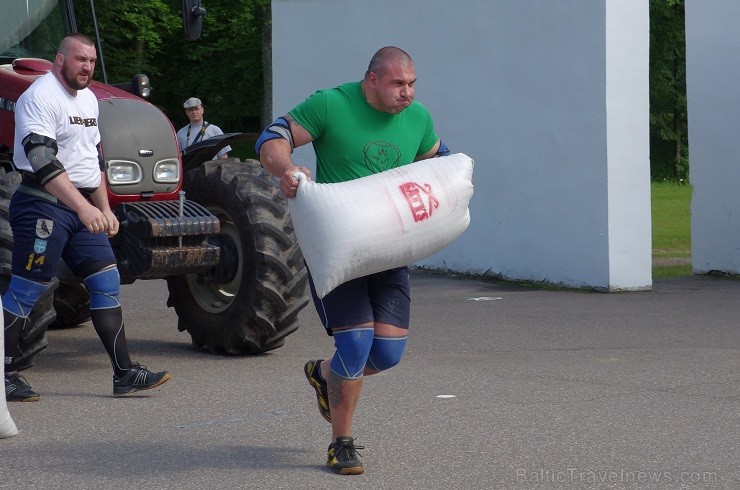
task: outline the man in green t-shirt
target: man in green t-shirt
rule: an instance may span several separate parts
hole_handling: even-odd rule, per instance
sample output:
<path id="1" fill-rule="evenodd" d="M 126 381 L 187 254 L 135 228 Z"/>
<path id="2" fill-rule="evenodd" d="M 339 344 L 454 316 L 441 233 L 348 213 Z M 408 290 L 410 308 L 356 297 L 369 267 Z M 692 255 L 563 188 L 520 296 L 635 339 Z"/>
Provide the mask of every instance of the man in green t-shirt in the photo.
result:
<path id="1" fill-rule="evenodd" d="M 292 149 L 312 142 L 317 160 L 316 182 L 335 183 L 356 179 L 421 160 L 450 153 L 435 132 L 431 117 L 425 107 L 413 99 L 416 75 L 412 58 L 400 48 L 382 47 L 372 58 L 363 80 L 316 92 L 284 116 L 279 118 L 264 130 L 257 142 L 256 149 L 263 166 L 279 178 L 281 191 L 289 198 L 295 197 L 298 183 L 292 176 L 299 171 L 312 178 L 308 168 L 295 165 L 291 158 Z M 328 334 L 334 337 L 335 351 L 331 359 L 307 361 L 303 371 L 316 392 L 320 413 L 332 426 L 332 441 L 328 450 L 327 467 L 340 474 L 360 474 L 365 470 L 358 458 L 351 428 L 352 418 L 358 402 L 364 375 L 371 375 L 395 366 L 401 359 L 408 333 L 410 308 L 410 289 L 408 267 L 400 267 L 352 280 L 340 285 L 321 299 L 317 296 L 309 273 L 309 282 L 315 307 Z"/>

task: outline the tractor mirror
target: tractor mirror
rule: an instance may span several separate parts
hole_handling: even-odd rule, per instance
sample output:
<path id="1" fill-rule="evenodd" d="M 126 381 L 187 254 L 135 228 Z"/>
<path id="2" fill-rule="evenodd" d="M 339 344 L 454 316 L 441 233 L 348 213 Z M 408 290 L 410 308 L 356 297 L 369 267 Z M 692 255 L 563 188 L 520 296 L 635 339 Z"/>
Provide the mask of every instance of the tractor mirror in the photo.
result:
<path id="1" fill-rule="evenodd" d="M 201 0 L 183 0 L 182 12 L 183 18 L 183 24 L 186 36 L 190 39 L 194 40 L 200 37 L 202 30 L 202 20 L 206 13 L 206 9 L 201 4 Z"/>

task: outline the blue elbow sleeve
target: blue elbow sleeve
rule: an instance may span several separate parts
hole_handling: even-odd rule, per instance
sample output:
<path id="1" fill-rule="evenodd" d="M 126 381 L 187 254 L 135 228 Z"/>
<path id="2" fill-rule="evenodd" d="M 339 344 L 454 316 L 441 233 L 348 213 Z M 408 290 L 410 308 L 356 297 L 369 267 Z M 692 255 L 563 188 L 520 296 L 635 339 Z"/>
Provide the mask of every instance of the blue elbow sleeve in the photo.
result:
<path id="1" fill-rule="evenodd" d="M 261 133 L 255 145 L 255 149 L 258 156 L 259 156 L 262 145 L 268 141 L 276 139 L 285 139 L 291 146 L 291 153 L 294 148 L 294 143 L 289 122 L 283 117 L 279 117 Z"/>

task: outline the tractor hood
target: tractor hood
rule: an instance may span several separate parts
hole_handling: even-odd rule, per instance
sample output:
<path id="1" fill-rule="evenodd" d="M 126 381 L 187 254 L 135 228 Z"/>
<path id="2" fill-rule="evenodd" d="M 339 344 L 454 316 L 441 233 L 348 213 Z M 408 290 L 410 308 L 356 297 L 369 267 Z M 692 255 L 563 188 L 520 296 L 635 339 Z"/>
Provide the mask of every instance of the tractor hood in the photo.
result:
<path id="1" fill-rule="evenodd" d="M 99 99 L 100 114 L 99 121 L 103 155 L 107 168 L 110 193 L 117 195 L 123 201 L 150 198 L 155 200 L 176 198 L 180 186 L 182 170 L 178 145 L 175 131 L 170 120 L 155 106 L 128 93 L 128 98 L 112 97 Z M 102 84 L 93 91 L 100 97 L 103 92 L 100 88 L 108 90 L 113 88 Z"/>

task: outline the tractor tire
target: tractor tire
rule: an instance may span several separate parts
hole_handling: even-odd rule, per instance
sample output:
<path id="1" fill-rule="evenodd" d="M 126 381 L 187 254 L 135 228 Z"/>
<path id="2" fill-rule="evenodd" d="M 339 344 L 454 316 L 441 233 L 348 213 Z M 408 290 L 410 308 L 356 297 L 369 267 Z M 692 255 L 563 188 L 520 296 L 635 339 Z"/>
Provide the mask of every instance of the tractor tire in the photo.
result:
<path id="1" fill-rule="evenodd" d="M 60 283 L 55 277 L 47 289 L 40 297 L 29 315 L 29 323 L 21 334 L 21 355 L 14 359 L 13 363 L 9 368 L 13 370 L 25 370 L 34 364 L 36 355 L 47 346 L 46 332 L 49 326 L 55 319 L 56 313 L 53 307 L 54 293 Z M 12 258 L 13 236 L 9 221 L 9 201 L 20 183 L 21 175 L 14 171 L 10 172 L 0 169 L 0 293 L 4 294 L 7 290 L 12 274 Z"/>
<path id="2" fill-rule="evenodd" d="M 307 271 L 302 253 L 297 243 L 285 198 L 278 193 L 277 181 L 254 160 L 241 161 L 231 158 L 209 161 L 187 173 L 184 183 L 187 198 L 204 206 L 220 220 L 221 232 L 214 239 L 221 247 L 220 265 L 207 278 L 192 274 L 167 277 L 169 291 L 168 306 L 173 307 L 178 315 L 178 330 L 190 332 L 194 346 L 212 353 L 239 354 L 260 354 L 283 346 L 286 336 L 298 329 L 298 313 L 309 302 L 306 295 Z"/>

